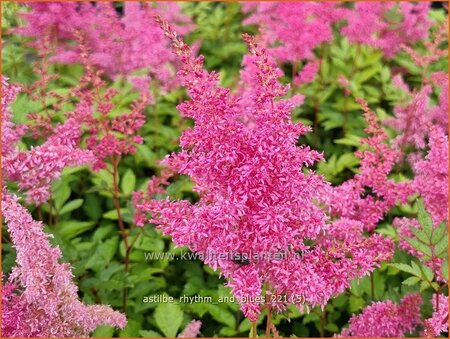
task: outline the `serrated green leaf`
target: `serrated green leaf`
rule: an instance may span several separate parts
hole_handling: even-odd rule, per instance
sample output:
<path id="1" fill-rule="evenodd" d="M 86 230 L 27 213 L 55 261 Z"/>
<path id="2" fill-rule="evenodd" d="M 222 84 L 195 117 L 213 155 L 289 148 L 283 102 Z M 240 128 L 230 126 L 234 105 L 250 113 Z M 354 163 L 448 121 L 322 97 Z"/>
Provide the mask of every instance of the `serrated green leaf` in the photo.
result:
<path id="1" fill-rule="evenodd" d="M 437 244 L 445 235 L 447 233 L 448 233 L 446 222 L 445 224 L 444 222 L 440 224 L 439 225 L 438 227 L 434 229 L 431 239 L 431 243 L 433 244 Z"/>
<path id="2" fill-rule="evenodd" d="M 428 282 L 424 281 L 423 280 L 420 284 L 420 292 L 422 292 L 429 288 L 430 286 L 430 284 Z"/>
<path id="3" fill-rule="evenodd" d="M 408 286 L 410 286 L 417 285 L 419 282 L 420 280 L 421 282 L 420 278 L 419 278 L 415 276 L 411 276 L 413 277 L 410 277 L 406 279 L 401 283 Z"/>
<path id="4" fill-rule="evenodd" d="M 424 280 L 426 280 L 430 282 L 433 280 L 434 276 L 434 274 L 432 270 L 427 266 L 423 265 L 422 264 L 421 269 L 423 273 L 422 277 L 423 275 Z"/>
<path id="5" fill-rule="evenodd" d="M 431 238 L 433 231 L 433 222 L 431 216 L 427 213 L 421 200 L 417 200 L 418 216 L 418 221 L 426 235 L 430 238 Z"/>
<path id="6" fill-rule="evenodd" d="M 171 338 L 175 337 L 182 323 L 183 319 L 183 313 L 179 305 L 174 303 L 160 303 L 156 308 L 154 313 L 154 317 L 156 324 L 165 336 Z"/>
<path id="7" fill-rule="evenodd" d="M 416 239 L 417 238 L 405 238 L 406 241 L 415 249 L 429 256 L 432 256 L 432 251 L 430 247 Z"/>
<path id="8" fill-rule="evenodd" d="M 430 237 L 428 237 L 422 229 L 412 226 L 411 225 L 410 229 L 417 239 L 426 244 L 429 245 L 431 244 Z"/>
<path id="9" fill-rule="evenodd" d="M 397 268 L 398 270 L 406 272 L 420 277 L 421 275 L 421 273 L 420 269 L 416 264 L 417 268 L 417 269 L 414 268 L 406 264 L 398 263 L 390 263 L 389 266 Z"/>
<path id="10" fill-rule="evenodd" d="M 441 258 L 446 258 L 448 255 L 448 234 L 446 234 L 435 246 L 435 255 Z"/>
<path id="11" fill-rule="evenodd" d="M 441 271 L 443 276 L 445 280 L 448 280 L 448 258 L 446 258 L 446 260 L 442 263 L 441 267 Z"/>

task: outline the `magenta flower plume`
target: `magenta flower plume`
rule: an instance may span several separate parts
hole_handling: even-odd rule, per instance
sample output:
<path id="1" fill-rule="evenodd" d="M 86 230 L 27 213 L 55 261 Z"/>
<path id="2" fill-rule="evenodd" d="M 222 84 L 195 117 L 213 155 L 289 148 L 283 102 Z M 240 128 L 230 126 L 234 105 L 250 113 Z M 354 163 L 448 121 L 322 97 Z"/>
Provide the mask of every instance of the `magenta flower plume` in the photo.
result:
<path id="1" fill-rule="evenodd" d="M 167 40 L 152 19 L 154 15 L 161 15 L 172 21 L 177 23 L 177 30 L 183 33 L 189 32 L 193 26 L 189 18 L 181 13 L 179 6 L 175 3 L 155 3 L 151 4 L 128 1 L 124 2 L 124 13 L 121 17 L 116 12 L 112 3 L 102 2 L 97 4 L 69 2 L 58 2 L 30 3 L 31 11 L 22 15 L 28 24 L 16 29 L 17 33 L 35 38 L 33 45 L 38 48 L 42 44 L 42 40 L 46 35 L 50 35 L 50 41 L 56 42 L 56 54 L 52 57 L 53 61 L 64 63 L 80 62 L 80 49 L 73 44 L 74 38 L 73 31 L 81 31 L 86 37 L 87 46 L 92 52 L 92 58 L 95 66 L 111 77 L 119 75 L 129 75 L 135 70 L 146 69 L 152 79 L 156 80 L 166 91 L 177 85 L 175 81 L 175 59 L 169 48 Z"/>
<path id="2" fill-rule="evenodd" d="M 344 18 L 346 10 L 340 7 L 338 3 L 321 3 L 310 1 L 303 2 L 243 2 L 243 8 L 244 12 L 251 12 L 250 16 L 244 21 L 244 24 L 258 24 L 261 28 L 261 33 L 269 47 L 268 52 L 278 60 L 283 61 L 296 62 L 302 60 L 309 60 L 314 59 L 314 54 L 313 50 L 322 43 L 331 41 L 333 38 L 332 24 Z"/>
<path id="3" fill-rule="evenodd" d="M 43 224 L 33 220 L 28 211 L 19 204 L 16 197 L 4 191 L 2 199 L 2 215 L 5 221 L 17 254 L 16 264 L 9 278 L 9 282 L 3 286 L 2 306 L 2 333 L 4 337 L 71 337 L 88 336 L 98 325 L 108 325 L 123 328 L 127 322 L 125 316 L 113 310 L 107 306 L 95 305 L 84 306 L 78 299 L 77 288 L 72 279 L 73 277 L 68 264 L 58 262 L 61 258 L 61 252 L 58 247 L 51 247 L 47 234 L 43 230 Z"/>
<path id="4" fill-rule="evenodd" d="M 368 126 L 365 130 L 368 136 L 360 142 L 368 146 L 366 150 L 356 152 L 356 156 L 361 159 L 360 168 L 360 172 L 355 177 L 332 189 L 326 198 L 329 202 L 332 215 L 344 217 L 360 221 L 364 223 L 366 230 L 373 231 L 377 224 L 392 207 L 397 203 L 405 203 L 407 199 L 413 192 L 410 182 L 396 182 L 388 177 L 397 159 L 401 153 L 397 150 L 392 149 L 389 145 L 385 143 L 387 136 L 386 132 L 380 127 L 377 121 L 376 114 L 369 109 L 365 101 L 359 100 L 364 111 L 364 115 L 367 122 Z"/>
<path id="5" fill-rule="evenodd" d="M 430 5 L 426 2 L 415 3 L 405 2 L 385 2 L 377 1 L 365 2 L 355 2 L 354 9 L 346 12 L 346 16 L 347 24 L 341 29 L 341 33 L 348 38 L 350 42 L 366 44 L 375 48 L 381 49 L 387 57 L 392 57 L 400 51 L 402 45 L 412 45 L 413 43 L 427 38 L 431 22 L 428 18 L 428 14 Z"/>
<path id="6" fill-rule="evenodd" d="M 414 189 L 423 197 L 426 208 L 432 216 L 434 223 L 437 224 L 448 219 L 448 162 L 449 158 L 448 149 L 448 137 L 443 130 L 437 127 L 431 127 L 429 134 L 429 150 L 424 160 L 413 161 L 413 167 L 415 174 L 413 185 Z"/>
<path id="7" fill-rule="evenodd" d="M 186 327 L 177 337 L 180 338 L 196 338 L 198 335 L 200 331 L 200 329 L 202 325 L 201 321 L 196 320 L 192 320 Z"/>
<path id="8" fill-rule="evenodd" d="M 448 296 L 440 294 L 434 294 L 432 298 L 433 312 L 432 317 L 424 321 L 425 330 L 424 331 L 424 335 L 427 337 L 438 337 L 441 333 L 448 332 Z"/>
<path id="9" fill-rule="evenodd" d="M 373 303 L 364 309 L 360 315 L 353 315 L 349 322 L 349 328 L 342 331 L 341 337 L 404 337 L 406 333 L 412 333 L 416 326 L 421 324 L 420 306 L 422 302 L 421 294 L 411 294 L 406 296 L 401 300 L 400 304 L 396 304 L 389 300 Z"/>
<path id="10" fill-rule="evenodd" d="M 392 254 L 392 243 L 383 239 L 367 238 L 362 236 L 363 223 L 343 219 L 327 225 L 327 214 L 318 206 L 322 193 L 329 186 L 322 178 L 307 168 L 322 158 L 321 154 L 304 145 L 297 147 L 297 138 L 311 129 L 302 124 L 291 122 L 291 111 L 300 98 L 275 100 L 287 93 L 288 87 L 278 81 L 280 73 L 272 59 L 252 36 L 243 35 L 250 52 L 244 81 L 250 84 L 242 94 L 232 95 L 228 89 L 220 87 L 217 73 L 203 70 L 203 56 L 194 58 L 190 49 L 165 21 L 158 19 L 167 36 L 172 40 L 175 52 L 183 63 L 179 75 L 192 100 L 181 103 L 178 108 L 183 116 L 192 118 L 196 126 L 183 132 L 180 140 L 181 152 L 169 155 L 162 163 L 176 172 L 189 176 L 195 185 L 194 189 L 199 195 L 199 201 L 193 204 L 188 201 L 155 200 L 140 193 L 135 194 L 134 204 L 138 212 L 136 222 L 144 224 L 144 213 L 151 212 L 150 222 L 154 223 L 179 246 L 187 246 L 194 252 L 202 255 L 206 264 L 220 269 L 238 300 L 245 315 L 253 322 L 257 319 L 262 307 L 261 295 L 283 296 L 281 304 L 269 299 L 265 302 L 274 310 L 281 311 L 289 304 L 295 304 L 301 309 L 305 306 L 325 305 L 328 299 L 348 286 L 351 279 L 368 273 L 377 266 L 378 261 L 388 259 Z M 168 183 L 166 175 L 160 182 L 152 180 L 148 190 L 149 195 L 156 193 L 155 184 Z"/>
<path id="11" fill-rule="evenodd" d="M 8 106 L 15 98 L 18 89 L 11 86 L 3 79 L 2 108 L 2 146 L 4 145 L 2 152 L 2 169 L 5 179 L 15 181 L 18 183 L 20 190 L 26 191 L 27 202 L 39 205 L 45 202 L 50 196 L 51 182 L 60 176 L 61 172 L 65 167 L 82 165 L 93 162 L 94 158 L 91 152 L 79 149 L 78 146 L 81 135 L 81 125 L 75 119 L 69 119 L 55 128 L 53 133 L 43 144 L 25 151 L 19 150 L 16 145 L 22 135 L 25 131 L 24 127 L 14 125 L 11 120 L 11 114 Z"/>

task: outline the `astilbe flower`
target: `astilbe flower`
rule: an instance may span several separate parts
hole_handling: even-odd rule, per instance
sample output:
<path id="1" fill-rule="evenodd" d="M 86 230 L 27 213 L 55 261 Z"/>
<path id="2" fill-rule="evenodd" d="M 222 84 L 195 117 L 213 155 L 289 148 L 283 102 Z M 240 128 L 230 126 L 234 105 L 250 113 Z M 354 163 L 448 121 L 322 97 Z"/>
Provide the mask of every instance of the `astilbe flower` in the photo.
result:
<path id="1" fill-rule="evenodd" d="M 448 137 L 440 128 L 432 127 L 429 133 L 429 150 L 425 158 L 414 162 L 413 167 L 415 175 L 413 183 L 414 189 L 423 197 L 426 208 L 432 216 L 434 224 L 437 224 L 448 219 L 448 162 L 449 158 L 448 151 Z"/>
<path id="2" fill-rule="evenodd" d="M 8 106 L 15 99 L 15 95 L 18 91 L 16 87 L 10 86 L 3 77 L 2 108 L 2 171 L 5 179 L 17 182 L 20 190 L 25 191 L 28 203 L 33 203 L 37 205 L 44 203 L 50 196 L 51 182 L 60 176 L 63 169 L 69 166 L 76 166 L 91 163 L 94 159 L 92 153 L 79 148 L 79 142 L 81 135 L 81 126 L 75 119 L 69 119 L 55 128 L 52 135 L 41 145 L 32 148 L 28 150 L 19 150 L 16 145 L 25 130 L 22 126 L 16 126 L 11 122 L 12 117 Z"/>
<path id="3" fill-rule="evenodd" d="M 440 294 L 434 294 L 432 298 L 433 310 L 434 311 L 432 317 L 424 321 L 425 330 L 424 331 L 424 335 L 427 337 L 438 337 L 441 333 L 448 332 L 448 296 Z"/>
<path id="4" fill-rule="evenodd" d="M 201 325 L 202 325 L 201 321 L 196 320 L 192 320 L 186 327 L 177 337 L 180 338 L 196 338 L 198 335 L 200 331 Z"/>
<path id="5" fill-rule="evenodd" d="M 346 12 L 347 24 L 341 29 L 341 33 L 348 38 L 350 42 L 366 44 L 375 48 L 381 49 L 386 57 L 392 57 L 400 51 L 402 45 L 411 45 L 416 42 L 427 39 L 431 22 L 428 18 L 428 14 L 430 5 L 426 2 L 411 3 L 409 2 L 385 2 L 377 1 L 365 2 L 356 2 L 353 10 Z"/>
<path id="6" fill-rule="evenodd" d="M 10 106 L 15 100 L 17 95 L 20 91 L 20 87 L 11 85 L 8 82 L 6 77 L 2 76 L 2 93 L 1 97 L 2 131 L 1 135 L 2 141 L 2 158 L 14 152 L 16 147 L 17 142 L 19 141 L 26 132 L 26 126 L 22 125 L 16 125 L 12 120 L 12 114 Z"/>
<path id="7" fill-rule="evenodd" d="M 344 17 L 345 10 L 334 3 L 319 3 L 311 1 L 287 3 L 279 2 L 244 2 L 242 6 L 243 11 L 252 13 L 244 22 L 244 24 L 256 24 L 262 27 L 262 33 L 270 48 L 268 50 L 270 54 L 280 61 L 296 62 L 300 60 L 310 60 L 314 58 L 314 49 L 322 43 L 332 41 L 333 35 L 332 24 Z M 279 44 L 279 46 L 269 46 Z"/>
<path id="8" fill-rule="evenodd" d="M 87 3 L 65 2 L 30 3 L 31 11 L 22 15 L 28 24 L 15 30 L 20 34 L 34 38 L 34 47 L 42 45 L 42 37 L 46 34 L 50 34 L 52 40 L 56 45 L 57 51 L 51 60 L 66 63 L 80 62 L 80 50 L 73 43 L 74 38 L 73 31 L 82 31 L 86 36 L 87 46 L 92 52 L 93 63 L 108 76 L 127 75 L 137 70 L 144 69 L 148 71 L 151 78 L 157 81 L 159 85 L 168 90 L 177 85 L 174 76 L 174 58 L 171 53 L 166 39 L 152 19 L 153 15 L 157 14 L 165 17 L 175 23 L 178 30 L 183 33 L 189 32 L 193 27 L 190 19 L 182 14 L 179 6 L 175 3 L 157 3 L 123 2 L 123 16 L 119 16 L 114 8 L 114 4 L 109 2 Z"/>
<path id="9" fill-rule="evenodd" d="M 398 148 L 408 145 L 413 145 L 419 149 L 425 147 L 425 138 L 427 134 L 425 126 L 430 122 L 430 106 L 429 97 L 432 91 L 432 87 L 428 85 L 423 87 L 417 93 L 410 93 L 411 100 L 405 104 L 397 105 L 394 109 L 394 118 L 386 119 L 385 123 L 401 133 L 393 140 L 393 145 Z"/>
<path id="10" fill-rule="evenodd" d="M 448 220 L 448 136 L 439 127 L 431 126 L 429 134 L 429 150 L 424 160 L 417 154 L 411 157 L 410 156 L 415 176 L 412 182 L 412 189 L 422 197 L 427 211 L 431 216 L 433 221 L 434 227 L 438 227 L 439 224 Z M 445 281 L 441 271 L 442 259 L 434 257 L 425 260 L 423 253 L 413 248 L 408 242 L 403 239 L 406 237 L 414 237 L 410 227 L 421 227 L 416 219 L 407 218 L 395 218 L 393 224 L 398 230 L 400 237 L 399 246 L 413 255 L 419 258 L 428 266 L 433 270 L 436 276 L 439 281 Z"/>
<path id="11" fill-rule="evenodd" d="M 305 59 L 305 65 L 298 74 L 293 74 L 296 84 L 311 82 L 314 78 L 321 63 L 315 59 L 314 49 L 324 43 L 333 40 L 333 32 L 332 25 L 345 17 L 346 9 L 341 8 L 339 4 L 331 3 L 320 3 L 309 1 L 304 2 L 244 2 L 241 7 L 245 13 L 250 13 L 249 17 L 244 20 L 243 24 L 257 24 L 260 28 L 261 37 L 266 45 L 269 53 L 278 61 L 296 63 Z"/>
<path id="12" fill-rule="evenodd" d="M 404 337 L 406 333 L 412 333 L 417 325 L 421 324 L 420 306 L 422 302 L 421 294 L 409 294 L 404 297 L 398 305 L 390 300 L 375 302 L 363 310 L 361 314 L 357 315 L 353 315 L 349 322 L 349 328 L 342 331 L 340 337 Z"/>
<path id="13" fill-rule="evenodd" d="M 447 133 L 448 125 L 448 73 L 442 72 L 433 72 L 428 76 L 427 71 L 435 62 L 447 55 L 447 49 L 442 49 L 442 45 L 448 40 L 447 33 L 447 22 L 438 27 L 430 41 L 425 41 L 426 51 L 425 55 L 422 55 L 406 45 L 402 45 L 403 50 L 410 56 L 414 63 L 422 69 L 422 80 L 421 87 L 417 90 L 411 91 L 400 75 L 396 75 L 394 83 L 397 87 L 403 90 L 408 98 L 406 102 L 399 103 L 394 109 L 394 117 L 386 120 L 386 124 L 391 126 L 399 134 L 394 141 L 394 145 L 400 148 L 407 146 L 413 146 L 417 149 L 422 149 L 426 146 L 429 129 L 425 126 L 432 125 L 441 129 Z M 438 104 L 433 106 L 430 97 L 433 91 L 433 85 L 440 90 Z"/>
<path id="14" fill-rule="evenodd" d="M 396 77 L 396 86 L 404 90 L 408 98 L 407 102 L 398 104 L 394 109 L 394 118 L 389 118 L 384 121 L 386 125 L 390 126 L 399 133 L 393 142 L 394 147 L 401 148 L 407 146 L 413 146 L 417 149 L 422 149 L 426 147 L 430 129 L 426 127 L 431 125 L 444 131 L 447 131 L 448 121 L 448 74 L 441 72 L 436 72 L 431 75 L 432 80 L 441 91 L 439 95 L 439 101 L 437 105 L 431 105 L 430 96 L 432 93 L 432 88 L 431 84 L 425 84 L 419 90 L 412 92 L 409 89 L 399 76 Z"/>
<path id="15" fill-rule="evenodd" d="M 365 229 L 372 233 L 378 222 L 382 220 L 385 214 L 397 203 L 405 203 L 413 191 L 409 182 L 396 182 L 388 177 L 396 161 L 400 154 L 398 150 L 392 149 L 389 145 L 385 143 L 387 139 L 387 133 L 378 125 L 376 114 L 370 110 L 365 101 L 361 99 L 359 101 L 364 111 L 364 115 L 367 122 L 368 126 L 365 130 L 369 135 L 360 142 L 368 147 L 366 150 L 356 152 L 355 155 L 361 159 L 360 168 L 360 172 L 353 177 L 340 185 L 329 190 L 325 199 L 330 207 L 330 211 L 331 215 L 344 217 L 363 222 Z"/>
<path id="16" fill-rule="evenodd" d="M 440 88 L 439 99 L 438 105 L 432 107 L 430 112 L 431 118 L 432 123 L 437 126 L 442 128 L 445 132 L 447 130 L 449 119 L 448 117 L 449 101 L 448 95 L 449 91 L 449 77 L 447 73 L 441 72 L 436 72 L 431 75 L 432 82 L 436 85 L 436 87 Z"/>
<path id="17" fill-rule="evenodd" d="M 312 60 L 303 67 L 302 69 L 294 79 L 294 83 L 297 85 L 305 84 L 314 81 L 315 78 L 320 68 L 320 60 Z"/>
<path id="18" fill-rule="evenodd" d="M 78 86 L 71 93 L 79 100 L 73 113 L 68 115 L 87 130 L 86 146 L 93 154 L 95 158 L 92 167 L 95 171 L 106 167 L 106 162 L 110 160 L 118 163 L 123 155 L 136 153 L 136 145 L 143 143 L 143 139 L 138 133 L 139 129 L 145 124 L 144 108 L 152 101 L 147 92 L 140 88 L 140 97 L 131 104 L 131 112 L 125 112 L 118 114 L 113 112 L 115 106 L 112 99 L 119 93 L 113 88 L 107 86 L 106 81 L 101 78 L 102 72 L 97 70 L 92 61 L 90 51 L 86 44 L 85 36 L 80 32 L 74 32 L 76 39 L 79 43 L 81 62 L 85 68 L 85 72 Z"/>
<path id="19" fill-rule="evenodd" d="M 322 178 L 306 168 L 323 157 L 306 146 L 296 146 L 298 136 L 310 130 L 301 123 L 294 124 L 291 120 L 291 112 L 297 99 L 274 100 L 286 94 L 287 88 L 278 82 L 279 73 L 274 62 L 252 37 L 243 35 L 249 48 L 253 64 L 246 76 L 253 78 L 246 94 L 233 96 L 229 90 L 219 86 L 217 73 L 203 70 L 203 57 L 193 58 L 190 49 L 165 22 L 159 20 L 167 36 L 172 40 L 175 52 L 184 64 L 179 74 L 192 100 L 180 104 L 178 108 L 183 116 L 193 118 L 196 126 L 183 132 L 180 140 L 181 152 L 169 155 L 162 163 L 176 172 L 189 176 L 195 184 L 194 190 L 199 193 L 199 201 L 193 204 L 185 200 L 176 201 L 151 199 L 140 192 L 134 194 L 134 205 L 139 214 L 135 222 L 142 226 L 149 211 L 152 215 L 149 221 L 154 223 L 179 246 L 187 246 L 194 252 L 202 254 L 205 264 L 220 269 L 238 300 L 245 315 L 252 321 L 256 320 L 261 310 L 260 296 L 264 289 L 266 294 L 283 296 L 284 303 L 266 301 L 274 311 L 282 311 L 289 304 L 295 304 L 301 309 L 306 306 L 325 305 L 329 298 L 343 290 L 352 278 L 366 274 L 377 266 L 378 261 L 389 259 L 392 254 L 392 243 L 384 238 L 366 238 L 362 236 L 362 223 L 343 219 L 328 225 L 326 215 L 316 203 L 320 198 L 320 193 L 328 185 Z M 248 263 L 242 264 L 233 259 L 233 254 L 248 256 Z M 153 180 L 149 186 L 148 195 L 159 193 Z M 167 183 L 168 177 L 166 172 L 159 183 Z"/>
<path id="20" fill-rule="evenodd" d="M 125 316 L 104 305 L 93 305 L 85 306 L 78 300 L 77 287 L 73 282 L 69 264 L 57 262 L 61 259 L 61 252 L 59 248 L 50 246 L 49 235 L 44 232 L 42 223 L 33 220 L 28 211 L 18 203 L 18 198 L 4 190 L 2 196 L 2 213 L 14 247 L 17 253 L 16 264 L 7 282 L 2 288 L 2 333 L 4 337 L 71 337 L 88 336 L 98 325 L 108 325 L 123 328 L 127 322 Z"/>

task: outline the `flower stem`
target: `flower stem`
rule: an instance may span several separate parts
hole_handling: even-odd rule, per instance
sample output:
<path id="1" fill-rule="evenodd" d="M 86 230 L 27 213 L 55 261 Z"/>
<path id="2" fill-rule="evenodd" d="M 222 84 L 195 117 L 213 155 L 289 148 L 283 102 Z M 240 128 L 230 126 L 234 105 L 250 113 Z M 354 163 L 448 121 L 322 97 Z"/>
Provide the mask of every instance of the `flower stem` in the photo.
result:
<path id="1" fill-rule="evenodd" d="M 113 157 L 112 160 L 113 169 L 112 173 L 113 181 L 113 201 L 117 214 L 118 220 L 118 224 L 120 231 L 121 236 L 125 246 L 125 256 L 124 261 L 125 269 L 125 273 L 128 273 L 129 269 L 129 256 L 131 249 L 128 242 L 128 237 L 126 231 L 124 222 L 121 214 L 120 205 L 119 195 L 118 178 L 118 165 L 120 161 L 120 157 Z M 125 286 L 123 289 L 123 309 L 126 313 L 127 305 L 128 291 L 128 287 Z"/>
<path id="2" fill-rule="evenodd" d="M 270 305 L 267 305 L 267 316 L 266 333 L 266 337 L 270 338 L 270 334 L 272 325 L 272 318 L 271 309 Z"/>

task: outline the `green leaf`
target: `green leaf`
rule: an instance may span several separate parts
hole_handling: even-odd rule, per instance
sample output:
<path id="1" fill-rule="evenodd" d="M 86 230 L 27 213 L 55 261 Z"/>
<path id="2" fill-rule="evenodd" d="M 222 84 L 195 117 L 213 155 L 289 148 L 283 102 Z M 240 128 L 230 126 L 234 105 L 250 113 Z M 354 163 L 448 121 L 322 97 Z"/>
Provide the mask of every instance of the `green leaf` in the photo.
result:
<path id="1" fill-rule="evenodd" d="M 142 338 L 159 338 L 163 336 L 159 333 L 155 331 L 149 330 L 140 330 L 139 333 Z"/>
<path id="2" fill-rule="evenodd" d="M 436 255 L 441 258 L 446 258 L 448 255 L 448 234 L 446 234 L 435 246 L 435 255 Z"/>
<path id="3" fill-rule="evenodd" d="M 75 199 L 70 201 L 61 208 L 59 212 L 59 215 L 62 215 L 70 212 L 82 206 L 84 199 Z"/>
<path id="4" fill-rule="evenodd" d="M 56 210 L 58 210 L 59 211 L 64 204 L 69 198 L 71 194 L 71 190 L 67 182 L 63 182 L 64 178 L 63 177 L 62 181 L 56 183 L 52 195 L 54 203 Z"/>
<path id="5" fill-rule="evenodd" d="M 406 241 L 415 249 L 431 257 L 432 256 L 432 252 L 431 248 L 426 245 L 415 238 L 405 238 Z"/>
<path id="6" fill-rule="evenodd" d="M 433 231 L 433 222 L 431 216 L 427 213 L 421 200 L 417 200 L 418 215 L 418 219 L 419 223 L 427 236 L 431 238 Z"/>
<path id="7" fill-rule="evenodd" d="M 135 188 L 136 181 L 136 177 L 132 169 L 128 169 L 123 176 L 121 180 L 121 188 L 123 193 L 127 196 L 131 194 Z"/>
<path id="8" fill-rule="evenodd" d="M 182 323 L 183 319 L 183 313 L 179 305 L 172 303 L 160 303 L 156 308 L 154 313 L 154 317 L 156 324 L 165 336 L 171 338 L 175 337 Z"/>
<path id="9" fill-rule="evenodd" d="M 326 330 L 330 332 L 336 333 L 339 332 L 339 328 L 336 324 L 332 323 L 328 323 L 325 327 Z"/>
<path id="10" fill-rule="evenodd" d="M 103 218 L 113 220 L 118 220 L 117 210 L 115 209 L 108 211 L 103 214 Z M 120 211 L 122 215 L 129 211 L 128 210 L 127 208 L 121 208 Z"/>
<path id="11" fill-rule="evenodd" d="M 430 282 L 433 280 L 434 274 L 432 270 L 428 266 L 422 265 L 421 266 L 421 271 L 422 269 L 424 279 Z"/>
<path id="12" fill-rule="evenodd" d="M 92 228 L 95 224 L 96 223 L 91 221 L 87 222 L 71 220 L 67 221 L 63 221 L 58 224 L 56 229 L 58 234 L 63 238 L 66 239 L 71 239 L 88 230 Z"/>
<path id="13" fill-rule="evenodd" d="M 443 263 L 442 263 L 441 267 L 441 271 L 443 276 L 445 280 L 448 280 L 448 259 L 447 257 Z"/>
<path id="14" fill-rule="evenodd" d="M 424 291 L 430 287 L 430 284 L 426 281 L 422 281 L 420 284 L 420 292 L 423 292 Z"/>
<path id="15" fill-rule="evenodd" d="M 360 139 L 362 138 L 360 137 L 355 135 L 347 134 L 346 133 L 345 138 L 337 139 L 336 139 L 333 141 L 337 144 L 341 144 L 351 146 L 359 147 L 361 144 Z"/>
<path id="16" fill-rule="evenodd" d="M 403 284 L 407 286 L 413 286 L 418 284 L 421 279 L 419 277 L 413 276 L 404 280 L 402 283 Z"/>
<path id="17" fill-rule="evenodd" d="M 351 313 L 355 313 L 362 309 L 365 304 L 365 302 L 363 298 L 361 297 L 357 297 L 352 295 L 349 299 L 349 310 Z"/>
<path id="18" fill-rule="evenodd" d="M 129 318 L 126 327 L 122 330 L 120 332 L 119 337 L 124 338 L 129 338 L 138 337 L 141 326 L 141 324 L 137 321 Z"/>
<path id="19" fill-rule="evenodd" d="M 430 242 L 430 237 L 428 237 L 422 229 L 412 226 L 411 225 L 410 229 L 417 239 L 424 243 L 428 245 L 430 245 L 431 241 Z"/>
<path id="20" fill-rule="evenodd" d="M 114 327 L 108 326 L 100 326 L 95 329 L 96 330 L 92 333 L 92 337 L 109 338 L 113 336 L 114 332 Z"/>
<path id="21" fill-rule="evenodd" d="M 444 222 L 440 224 L 439 225 L 436 229 L 434 229 L 431 239 L 431 243 L 433 244 L 437 244 L 447 233 L 447 226 Z"/>
<path id="22" fill-rule="evenodd" d="M 390 263 L 389 266 L 397 268 L 398 270 L 406 272 L 420 277 L 421 276 L 421 272 L 418 266 L 416 264 L 417 268 L 417 269 L 410 266 L 406 264 L 400 263 Z M 412 262 L 413 264 L 415 263 L 413 262 Z"/>
<path id="23" fill-rule="evenodd" d="M 219 305 L 208 304 L 208 311 L 211 315 L 213 319 L 232 328 L 234 328 L 236 324 L 236 320 L 233 314 L 227 310 L 222 307 L 218 306 Z"/>

